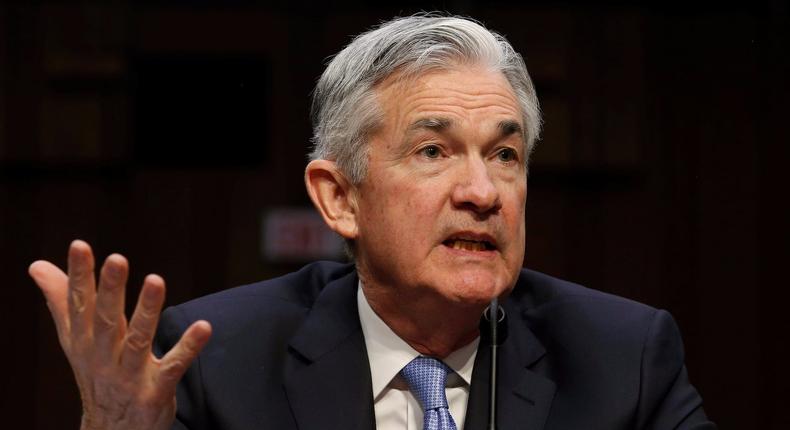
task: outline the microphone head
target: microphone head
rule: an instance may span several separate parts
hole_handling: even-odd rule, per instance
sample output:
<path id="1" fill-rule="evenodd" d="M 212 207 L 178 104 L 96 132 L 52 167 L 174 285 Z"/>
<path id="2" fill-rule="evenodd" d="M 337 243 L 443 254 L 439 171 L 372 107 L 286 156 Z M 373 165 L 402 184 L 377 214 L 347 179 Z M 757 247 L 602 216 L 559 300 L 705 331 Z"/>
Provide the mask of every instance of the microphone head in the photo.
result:
<path id="1" fill-rule="evenodd" d="M 508 330 L 507 317 L 503 307 L 499 305 L 495 298 L 490 305 L 485 310 L 481 318 L 479 327 L 480 331 L 481 341 L 489 345 L 502 345 L 507 337 Z M 496 318 L 492 320 L 491 317 L 492 313 L 492 309 L 496 309 Z"/>

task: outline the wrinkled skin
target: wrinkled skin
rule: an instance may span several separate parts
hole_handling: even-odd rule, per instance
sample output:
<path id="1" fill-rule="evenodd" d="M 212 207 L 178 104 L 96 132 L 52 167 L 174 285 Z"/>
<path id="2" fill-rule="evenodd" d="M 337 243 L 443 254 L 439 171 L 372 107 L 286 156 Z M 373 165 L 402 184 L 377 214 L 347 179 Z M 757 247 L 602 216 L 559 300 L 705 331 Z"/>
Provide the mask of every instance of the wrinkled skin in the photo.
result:
<path id="1" fill-rule="evenodd" d="M 199 321 L 190 326 L 180 340 L 161 360 L 152 355 L 151 346 L 165 294 L 164 280 L 156 275 L 148 275 L 145 279 L 136 308 L 130 321 L 126 320 L 124 313 L 125 286 L 128 278 L 128 263 L 123 256 L 116 254 L 110 255 L 102 266 L 97 286 L 94 274 L 94 257 L 88 244 L 78 240 L 72 243 L 69 250 L 67 274 L 48 261 L 36 261 L 29 267 L 29 273 L 44 294 L 57 330 L 59 341 L 73 370 L 79 389 L 83 405 L 82 429 L 122 430 L 127 429 L 170 429 L 175 416 L 175 392 L 178 381 L 210 337 L 211 327 L 206 321 Z"/>
<path id="2" fill-rule="evenodd" d="M 523 262 L 525 245 L 526 159 L 521 109 L 510 85 L 501 73 L 481 66 L 460 66 L 454 69 L 427 73 L 413 80 L 385 82 L 379 87 L 379 102 L 384 112 L 383 126 L 371 137 L 368 175 L 360 185 L 357 197 L 358 265 L 366 295 L 373 309 L 403 338 L 421 353 L 442 357 L 476 338 L 480 313 L 493 297 L 505 295 L 513 288 Z M 455 237 L 490 243 L 492 249 L 447 246 Z"/>
<path id="3" fill-rule="evenodd" d="M 460 65 L 453 69 L 428 72 L 412 79 L 399 79 L 396 74 L 375 87 L 382 114 L 381 125 L 369 136 L 367 176 L 358 184 L 351 184 L 333 161 L 316 159 L 307 166 L 305 180 L 312 200 L 332 230 L 356 243 L 356 262 L 365 296 L 375 312 L 400 337 L 421 354 L 442 358 L 477 338 L 479 317 L 492 298 L 506 296 L 515 284 L 523 262 L 525 243 L 525 204 L 527 196 L 526 151 L 520 105 L 508 81 L 501 73 L 479 65 Z"/>

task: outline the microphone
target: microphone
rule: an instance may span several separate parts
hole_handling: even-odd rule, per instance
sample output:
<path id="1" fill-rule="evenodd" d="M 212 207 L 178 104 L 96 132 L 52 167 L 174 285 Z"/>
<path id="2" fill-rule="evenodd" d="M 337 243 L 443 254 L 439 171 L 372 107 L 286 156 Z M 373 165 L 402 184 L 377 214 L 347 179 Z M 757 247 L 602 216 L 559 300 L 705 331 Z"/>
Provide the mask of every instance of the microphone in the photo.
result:
<path id="1" fill-rule="evenodd" d="M 498 298 L 494 297 L 491 302 L 490 305 L 483 314 L 480 323 L 481 340 L 488 343 L 491 351 L 490 372 L 489 376 L 490 380 L 489 403 L 489 417 L 488 430 L 496 430 L 497 390 L 497 352 L 499 346 L 503 343 L 507 336 L 507 328 L 506 315 L 503 308 L 498 303 Z"/>

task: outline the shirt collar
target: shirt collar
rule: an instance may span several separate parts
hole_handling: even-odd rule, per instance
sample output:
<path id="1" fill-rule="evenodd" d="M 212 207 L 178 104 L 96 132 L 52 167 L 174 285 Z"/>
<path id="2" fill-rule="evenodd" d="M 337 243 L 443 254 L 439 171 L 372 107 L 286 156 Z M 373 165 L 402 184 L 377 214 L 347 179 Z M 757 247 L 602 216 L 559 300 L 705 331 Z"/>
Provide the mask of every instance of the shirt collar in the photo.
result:
<path id="1" fill-rule="evenodd" d="M 401 369 L 421 354 L 394 333 L 386 323 L 372 310 L 364 294 L 360 280 L 357 296 L 358 311 L 367 351 L 370 368 L 373 393 L 373 398 L 377 399 L 381 393 L 399 373 Z M 473 368 L 479 342 L 479 337 L 473 341 L 448 355 L 443 361 L 464 381 L 467 386 L 471 383 Z"/>

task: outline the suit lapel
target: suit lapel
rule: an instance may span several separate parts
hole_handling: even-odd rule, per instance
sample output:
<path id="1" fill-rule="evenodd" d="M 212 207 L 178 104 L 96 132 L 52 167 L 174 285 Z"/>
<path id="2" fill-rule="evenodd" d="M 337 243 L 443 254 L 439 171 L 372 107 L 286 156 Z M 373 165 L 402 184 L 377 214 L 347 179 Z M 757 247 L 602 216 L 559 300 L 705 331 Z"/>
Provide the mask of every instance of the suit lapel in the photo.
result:
<path id="1" fill-rule="evenodd" d="M 301 328 L 291 340 L 289 354 L 286 359 L 284 381 L 287 397 L 299 429 L 375 429 L 370 371 L 365 344 L 359 321 L 356 301 L 357 281 L 356 271 L 328 284 L 320 294 Z"/>
<path id="2" fill-rule="evenodd" d="M 370 370 L 365 344 L 359 321 L 356 300 L 358 278 L 355 271 L 348 275 L 326 285 L 300 328 L 290 342 L 289 354 L 286 358 L 284 381 L 287 397 L 299 429 L 306 430 L 313 429 L 374 430 L 375 426 Z M 545 354 L 545 348 L 529 327 L 522 310 L 511 300 L 504 304 L 508 317 L 508 337 L 499 350 L 498 401 L 498 430 L 543 430 L 556 390 L 555 383 L 533 370 Z M 487 429 L 490 352 L 488 346 L 481 343 L 475 362 L 465 423 L 466 430 Z"/>
<path id="3" fill-rule="evenodd" d="M 498 378 L 498 403 L 497 430 L 540 430 L 544 428 L 546 420 L 556 389 L 555 382 L 535 372 L 533 368 L 545 354 L 545 349 L 523 319 L 521 310 L 507 301 L 504 307 L 508 316 L 508 335 L 504 343 L 499 349 Z M 486 429 L 488 421 L 490 354 L 490 347 L 481 342 L 475 362 L 465 427 L 468 430 Z"/>

